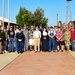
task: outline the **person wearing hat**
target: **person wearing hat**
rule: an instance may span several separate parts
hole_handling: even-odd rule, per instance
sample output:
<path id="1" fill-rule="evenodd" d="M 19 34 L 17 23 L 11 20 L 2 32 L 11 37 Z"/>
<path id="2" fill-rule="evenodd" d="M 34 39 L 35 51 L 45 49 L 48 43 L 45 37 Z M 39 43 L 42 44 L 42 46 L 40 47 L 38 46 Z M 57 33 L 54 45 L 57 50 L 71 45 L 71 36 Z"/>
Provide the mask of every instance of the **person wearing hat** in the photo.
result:
<path id="1" fill-rule="evenodd" d="M 17 48 L 17 53 L 22 53 L 23 52 L 22 49 L 22 43 L 24 43 L 25 39 L 24 35 L 21 30 L 21 28 L 19 28 L 19 30 L 17 34 L 16 35 L 17 46 L 16 44 Z"/>
<path id="2" fill-rule="evenodd" d="M 14 52 L 14 43 L 15 33 L 12 26 L 11 25 L 8 32 L 8 36 L 9 46 L 9 52 Z"/>

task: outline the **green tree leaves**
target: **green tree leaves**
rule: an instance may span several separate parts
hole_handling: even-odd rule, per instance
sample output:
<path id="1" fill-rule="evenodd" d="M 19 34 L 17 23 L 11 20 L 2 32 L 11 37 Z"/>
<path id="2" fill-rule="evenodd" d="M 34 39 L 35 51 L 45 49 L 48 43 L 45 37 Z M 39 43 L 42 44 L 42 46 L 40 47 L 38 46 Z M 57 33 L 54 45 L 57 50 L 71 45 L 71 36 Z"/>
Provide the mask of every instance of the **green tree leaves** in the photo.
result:
<path id="1" fill-rule="evenodd" d="M 38 26 L 41 24 L 44 26 L 42 27 L 47 27 L 48 18 L 44 17 L 44 10 L 40 8 L 37 8 L 34 13 L 33 13 L 29 11 L 25 8 L 20 7 L 19 13 L 17 14 L 16 19 L 16 23 L 21 25 L 22 28 L 24 24 L 25 25 L 26 24 L 29 28 L 31 25 Z"/>

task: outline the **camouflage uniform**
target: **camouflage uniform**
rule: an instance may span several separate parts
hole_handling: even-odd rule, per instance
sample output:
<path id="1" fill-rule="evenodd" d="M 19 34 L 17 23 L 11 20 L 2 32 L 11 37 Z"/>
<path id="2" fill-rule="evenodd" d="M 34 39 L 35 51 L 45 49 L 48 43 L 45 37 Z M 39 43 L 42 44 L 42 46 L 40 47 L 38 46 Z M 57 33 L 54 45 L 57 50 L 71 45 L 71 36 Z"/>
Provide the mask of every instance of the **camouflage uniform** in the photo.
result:
<path id="1" fill-rule="evenodd" d="M 69 49 L 70 51 L 70 32 L 71 31 L 67 30 L 64 32 L 64 37 L 65 45 L 68 51 Z"/>

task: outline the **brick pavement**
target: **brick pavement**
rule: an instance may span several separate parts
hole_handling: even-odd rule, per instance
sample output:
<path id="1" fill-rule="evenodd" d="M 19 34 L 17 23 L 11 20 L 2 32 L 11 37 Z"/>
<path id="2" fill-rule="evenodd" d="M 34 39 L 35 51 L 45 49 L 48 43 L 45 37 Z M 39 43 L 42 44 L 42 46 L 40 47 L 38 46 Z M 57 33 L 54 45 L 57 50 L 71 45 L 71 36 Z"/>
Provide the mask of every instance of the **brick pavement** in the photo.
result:
<path id="1" fill-rule="evenodd" d="M 25 52 L 21 55 L 9 65 L 0 72 L 0 75 L 75 75 L 75 60 L 69 53 L 64 51 L 65 52 L 57 52 L 53 53 L 55 52 L 49 52 L 51 53 L 46 52 L 34 53 L 33 51 L 31 52 Z"/>

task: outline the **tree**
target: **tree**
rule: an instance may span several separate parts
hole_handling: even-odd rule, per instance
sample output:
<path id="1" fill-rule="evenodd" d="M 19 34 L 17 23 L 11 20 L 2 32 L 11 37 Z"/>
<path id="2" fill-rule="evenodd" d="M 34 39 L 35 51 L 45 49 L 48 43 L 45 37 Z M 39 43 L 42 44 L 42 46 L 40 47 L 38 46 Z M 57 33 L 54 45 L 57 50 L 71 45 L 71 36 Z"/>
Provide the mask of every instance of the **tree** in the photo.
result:
<path id="1" fill-rule="evenodd" d="M 47 26 L 48 18 L 44 17 L 44 10 L 40 8 L 37 8 L 35 12 L 34 13 L 35 18 L 36 22 L 35 20 L 35 25 L 40 26 L 38 25 L 42 24 L 44 28 L 45 27 Z"/>
<path id="2" fill-rule="evenodd" d="M 25 24 L 27 24 L 27 20 L 29 17 L 28 13 L 30 12 L 24 8 L 20 7 L 20 9 L 18 15 L 16 17 L 16 23 L 21 25 L 21 27 Z"/>
<path id="3" fill-rule="evenodd" d="M 21 25 L 22 28 L 25 23 L 29 28 L 31 25 L 38 26 L 41 24 L 44 26 L 42 27 L 46 27 L 47 25 L 48 20 L 45 16 L 44 18 L 44 10 L 40 8 L 37 8 L 34 13 L 33 13 L 29 11 L 25 8 L 20 7 L 19 13 L 17 14 L 16 19 L 16 23 Z"/>

